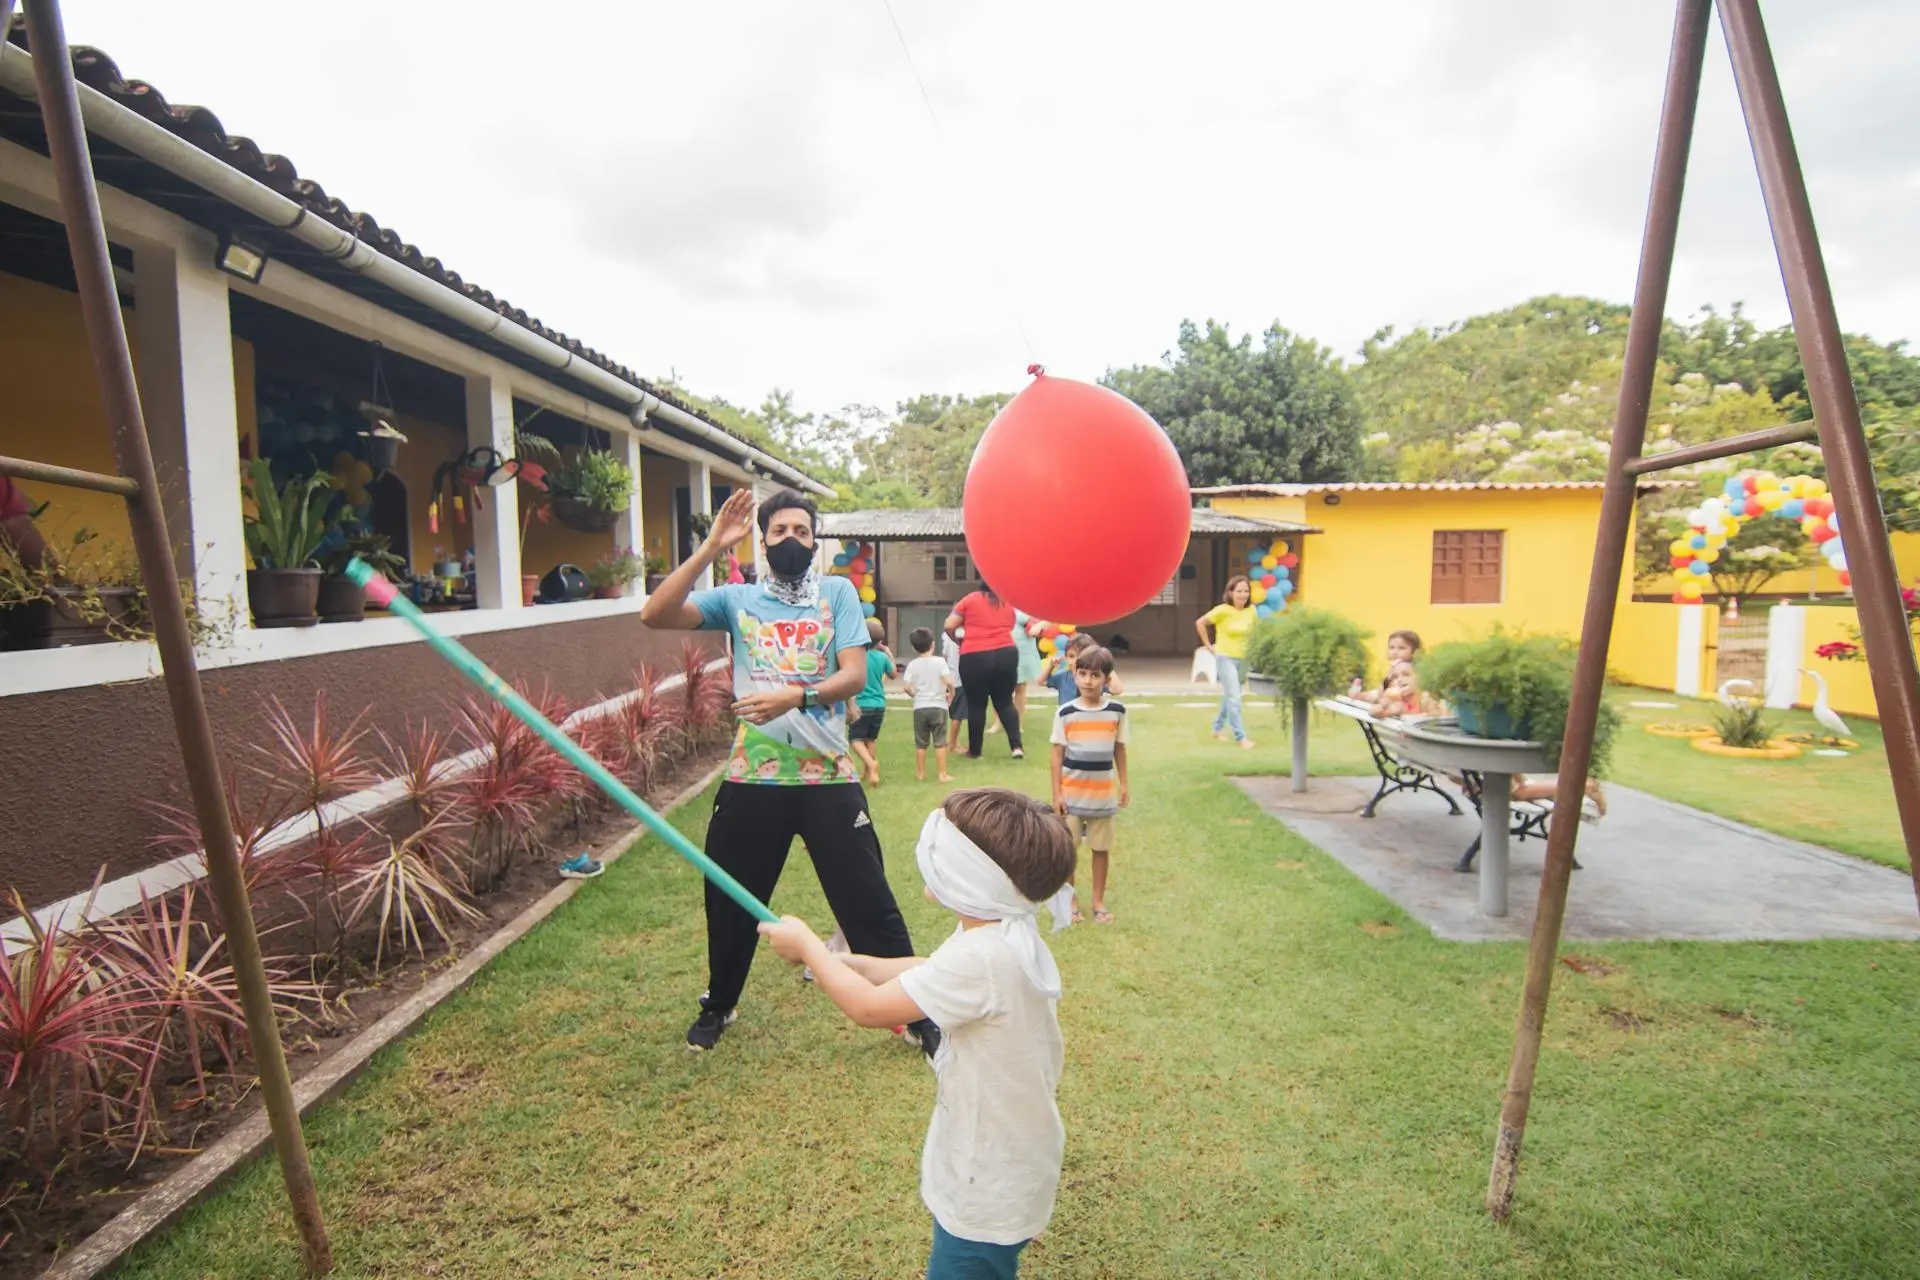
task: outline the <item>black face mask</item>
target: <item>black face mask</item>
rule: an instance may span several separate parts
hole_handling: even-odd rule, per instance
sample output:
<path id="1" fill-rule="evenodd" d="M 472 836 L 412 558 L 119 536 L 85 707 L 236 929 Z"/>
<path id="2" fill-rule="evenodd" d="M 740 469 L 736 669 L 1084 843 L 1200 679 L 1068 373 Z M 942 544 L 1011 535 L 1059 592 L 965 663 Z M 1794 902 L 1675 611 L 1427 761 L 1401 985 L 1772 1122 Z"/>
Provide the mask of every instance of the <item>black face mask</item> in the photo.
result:
<path id="1" fill-rule="evenodd" d="M 770 544 L 766 547 L 766 556 L 769 567 L 776 576 L 788 580 L 796 580 L 804 576 L 814 558 L 814 550 L 795 537 L 789 537 L 779 542 Z"/>

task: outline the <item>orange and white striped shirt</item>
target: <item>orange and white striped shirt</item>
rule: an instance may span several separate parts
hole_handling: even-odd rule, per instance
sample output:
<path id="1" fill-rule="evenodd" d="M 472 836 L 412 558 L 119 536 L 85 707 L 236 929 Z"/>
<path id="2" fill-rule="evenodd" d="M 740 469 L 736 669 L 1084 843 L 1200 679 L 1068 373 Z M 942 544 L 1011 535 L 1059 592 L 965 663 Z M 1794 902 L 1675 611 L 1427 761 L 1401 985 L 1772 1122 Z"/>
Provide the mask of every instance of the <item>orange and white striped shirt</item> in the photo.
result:
<path id="1" fill-rule="evenodd" d="M 1120 809 L 1118 778 L 1114 764 L 1116 748 L 1128 744 L 1127 710 L 1119 700 L 1103 696 L 1098 705 L 1089 705 L 1077 698 L 1060 706 L 1055 717 L 1050 742 L 1063 749 L 1061 791 L 1069 814 L 1080 817 L 1108 817 Z"/>

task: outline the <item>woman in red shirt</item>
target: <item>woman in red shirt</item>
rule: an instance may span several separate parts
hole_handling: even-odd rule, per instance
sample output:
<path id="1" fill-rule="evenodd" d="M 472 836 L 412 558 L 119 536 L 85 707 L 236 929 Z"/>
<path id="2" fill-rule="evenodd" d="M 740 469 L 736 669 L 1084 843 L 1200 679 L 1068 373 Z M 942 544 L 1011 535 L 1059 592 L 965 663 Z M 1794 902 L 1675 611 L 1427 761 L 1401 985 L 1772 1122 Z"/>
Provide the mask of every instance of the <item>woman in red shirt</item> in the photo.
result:
<path id="1" fill-rule="evenodd" d="M 966 696 L 968 727 L 968 757 L 980 758 L 989 700 L 1003 727 L 1014 758 L 1024 758 L 1020 721 L 1012 703 L 1018 673 L 1018 651 L 1012 634 L 1016 622 L 1014 606 L 1003 602 L 984 581 L 980 589 L 961 598 L 945 621 L 944 629 L 960 641 L 959 678 Z"/>

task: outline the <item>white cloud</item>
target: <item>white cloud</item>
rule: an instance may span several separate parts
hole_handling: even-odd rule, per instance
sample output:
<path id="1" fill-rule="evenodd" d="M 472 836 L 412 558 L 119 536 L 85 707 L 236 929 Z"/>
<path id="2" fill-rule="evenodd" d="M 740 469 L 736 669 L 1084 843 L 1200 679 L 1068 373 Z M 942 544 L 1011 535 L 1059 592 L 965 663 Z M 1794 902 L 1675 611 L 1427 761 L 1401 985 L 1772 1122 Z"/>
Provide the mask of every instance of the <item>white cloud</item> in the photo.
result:
<path id="1" fill-rule="evenodd" d="M 407 3 L 332 22 L 307 7 L 203 0 L 192 23 L 155 22 L 145 2 L 96 0 L 68 11 L 69 29 L 178 101 L 197 102 L 466 276 L 627 364 L 748 405 L 779 384 L 811 408 L 1018 387 L 1031 350 L 1056 372 L 1082 377 L 1161 354 L 1189 315 L 1255 330 L 1274 320 L 1347 353 L 1381 324 L 1442 323 L 1550 291 L 1630 298 L 1672 15 L 1668 0 L 1579 7 L 1524 0 L 1385 0 L 1369 5 L 1097 2 L 892 2 L 944 129 L 934 131 L 880 0 L 817 4 Z M 1768 12 L 1845 326 L 1889 339 L 1911 333 L 1920 290 L 1920 92 L 1906 62 L 1920 37 L 1920 7 L 1896 0 L 1834 0 Z M 1710 52 L 1671 309 L 1742 299 L 1768 324 L 1787 315 L 1723 48 Z"/>

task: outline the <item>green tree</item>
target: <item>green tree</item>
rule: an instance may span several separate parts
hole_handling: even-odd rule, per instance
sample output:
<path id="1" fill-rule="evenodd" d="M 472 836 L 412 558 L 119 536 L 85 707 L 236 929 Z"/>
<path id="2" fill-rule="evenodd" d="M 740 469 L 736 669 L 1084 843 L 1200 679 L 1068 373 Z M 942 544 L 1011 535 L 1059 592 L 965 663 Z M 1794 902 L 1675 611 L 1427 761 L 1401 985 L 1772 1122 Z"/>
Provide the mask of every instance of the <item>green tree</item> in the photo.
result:
<path id="1" fill-rule="evenodd" d="M 1258 347 L 1249 334 L 1235 340 L 1225 326 L 1209 319 L 1204 328 L 1185 320 L 1180 327 L 1177 348 L 1159 365 L 1110 370 L 1102 382 L 1139 404 L 1166 430 L 1185 464 L 1190 482 L 1197 486 L 1241 482 L 1317 482 L 1355 479 L 1363 466 L 1359 413 L 1347 372 L 1329 350 L 1276 324 L 1266 330 Z"/>

